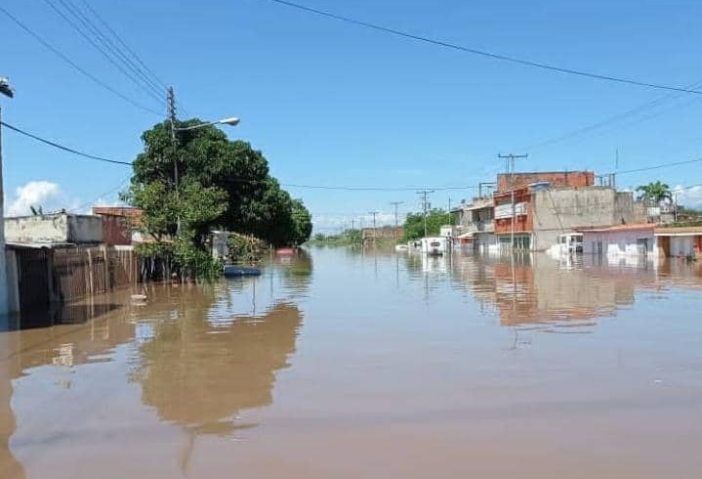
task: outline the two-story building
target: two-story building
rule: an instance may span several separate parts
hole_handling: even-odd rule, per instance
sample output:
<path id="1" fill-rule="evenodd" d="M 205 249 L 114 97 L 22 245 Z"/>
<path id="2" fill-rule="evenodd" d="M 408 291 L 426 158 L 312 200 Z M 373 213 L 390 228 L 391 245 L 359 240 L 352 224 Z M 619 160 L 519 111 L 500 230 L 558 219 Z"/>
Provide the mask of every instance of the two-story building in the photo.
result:
<path id="1" fill-rule="evenodd" d="M 526 251 L 545 251 L 558 242 L 560 235 L 585 227 L 597 227 L 647 222 L 644 204 L 634 201 L 633 192 L 617 192 L 614 188 L 594 185 L 594 173 L 589 171 L 559 172 L 502 174 L 498 176 L 498 189 L 494 196 L 495 208 L 495 232 L 500 250 L 509 250 L 514 240 L 514 249 Z"/>

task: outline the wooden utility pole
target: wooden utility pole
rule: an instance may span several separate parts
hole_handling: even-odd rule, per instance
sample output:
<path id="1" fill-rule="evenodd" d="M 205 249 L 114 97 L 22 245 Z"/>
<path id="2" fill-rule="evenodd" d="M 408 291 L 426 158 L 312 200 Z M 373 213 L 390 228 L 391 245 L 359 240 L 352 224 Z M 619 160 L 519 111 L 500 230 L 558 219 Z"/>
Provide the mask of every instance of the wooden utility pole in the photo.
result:
<path id="1" fill-rule="evenodd" d="M 417 192 L 422 198 L 422 205 L 424 221 L 424 237 L 427 238 L 427 212 L 429 204 L 427 198 L 429 194 L 434 193 L 434 190 L 421 190 Z"/>
<path id="2" fill-rule="evenodd" d="M 179 181 L 178 158 L 177 159 L 178 149 L 176 128 L 176 111 L 174 91 L 172 86 L 167 87 L 167 111 L 170 129 L 172 147 L 174 179 L 174 191 L 177 200 L 179 196 Z M 176 236 L 179 236 L 181 231 L 181 220 L 179 212 L 177 216 Z"/>
<path id="3" fill-rule="evenodd" d="M 515 227 L 516 217 L 515 194 L 514 182 L 515 164 L 515 159 L 524 159 L 528 158 L 528 154 L 509 154 L 505 155 L 499 154 L 497 158 L 506 160 L 506 173 L 509 174 L 511 198 L 511 208 L 512 212 L 511 219 L 511 229 L 510 242 L 512 254 L 515 252 Z"/>
<path id="4" fill-rule="evenodd" d="M 372 215 L 373 221 L 373 241 L 374 247 L 376 244 L 377 236 L 376 217 L 379 212 L 377 211 L 372 211 L 368 214 Z"/>
<path id="5" fill-rule="evenodd" d="M 398 206 L 402 204 L 403 204 L 403 202 L 397 201 L 393 202 L 389 203 L 394 206 L 395 224 L 394 239 L 397 240 L 397 236 L 399 225 L 398 210 Z"/>

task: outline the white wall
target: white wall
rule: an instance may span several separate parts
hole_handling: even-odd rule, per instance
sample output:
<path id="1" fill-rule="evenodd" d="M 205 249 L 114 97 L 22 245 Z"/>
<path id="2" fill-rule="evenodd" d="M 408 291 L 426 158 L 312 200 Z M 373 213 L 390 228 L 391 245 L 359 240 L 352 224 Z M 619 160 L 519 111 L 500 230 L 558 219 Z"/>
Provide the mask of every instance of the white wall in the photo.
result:
<path id="1" fill-rule="evenodd" d="M 584 232 L 583 237 L 583 252 L 586 254 L 598 254 L 597 243 L 602 241 L 602 254 L 609 257 L 624 256 L 641 256 L 643 252 L 638 242 L 639 239 L 644 239 L 648 241 L 648 255 L 653 255 L 657 254 L 657 250 L 656 241 L 652 231 L 648 230 L 641 230 L 639 231 L 615 231 L 603 233 L 591 232 Z"/>
<path id="2" fill-rule="evenodd" d="M 694 247 L 694 236 L 672 236 L 670 242 L 670 254 L 673 256 L 690 256 L 695 254 Z"/>

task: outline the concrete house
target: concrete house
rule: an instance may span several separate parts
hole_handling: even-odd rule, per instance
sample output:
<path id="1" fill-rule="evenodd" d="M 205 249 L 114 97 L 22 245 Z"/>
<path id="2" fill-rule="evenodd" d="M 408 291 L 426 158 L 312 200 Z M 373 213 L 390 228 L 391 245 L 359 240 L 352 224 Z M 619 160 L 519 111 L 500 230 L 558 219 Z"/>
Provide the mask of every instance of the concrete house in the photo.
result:
<path id="1" fill-rule="evenodd" d="M 7 243 L 33 244 L 98 244 L 103 242 L 103 222 L 101 217 L 89 215 L 79 215 L 64 213 L 56 213 L 32 216 L 4 218 L 5 236 Z"/>
<path id="2" fill-rule="evenodd" d="M 654 236 L 654 224 L 636 224 L 618 225 L 603 227 L 586 228 L 578 230 L 583 234 L 583 253 L 611 257 L 655 257 L 657 253 L 656 242 Z"/>
<path id="3" fill-rule="evenodd" d="M 659 255 L 663 257 L 689 257 L 702 259 L 702 226 L 694 226 L 692 227 L 680 227 L 656 228 L 654 232 Z"/>
<path id="4" fill-rule="evenodd" d="M 574 172 L 518 173 L 511 175 L 504 174 L 498 176 L 498 189 L 495 195 L 495 233 L 501 250 L 511 248 L 512 222 L 514 218 L 515 249 L 527 251 L 544 251 L 558 243 L 560 235 L 572 232 L 579 227 L 595 227 L 639 223 L 644 223 L 646 218 L 645 207 L 634 200 L 633 193 L 625 192 L 617 192 L 613 187 L 594 186 L 594 173 L 587 171 Z M 512 194 L 511 185 L 514 185 L 514 211 L 512 205 Z"/>
<path id="5" fill-rule="evenodd" d="M 462 205 L 458 208 L 454 209 L 452 213 L 456 219 L 455 235 L 464 250 L 469 250 L 487 253 L 496 251 L 497 243 L 494 231 L 494 201 L 492 197 L 479 197 L 473 199 L 472 203 Z"/>

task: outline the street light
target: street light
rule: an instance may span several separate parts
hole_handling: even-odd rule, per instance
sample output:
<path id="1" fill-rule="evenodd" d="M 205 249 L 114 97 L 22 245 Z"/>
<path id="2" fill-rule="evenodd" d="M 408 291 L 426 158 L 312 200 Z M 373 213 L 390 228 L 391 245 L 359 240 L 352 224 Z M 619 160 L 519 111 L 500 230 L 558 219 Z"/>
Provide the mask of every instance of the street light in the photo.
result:
<path id="1" fill-rule="evenodd" d="M 230 117 L 214 121 L 201 123 L 196 125 L 180 128 L 175 128 L 176 131 L 185 131 L 197 129 L 208 126 L 215 125 L 223 125 L 236 126 L 240 123 L 240 119 L 237 117 Z"/>
<path id="2" fill-rule="evenodd" d="M 4 77 L 0 77 L 0 93 L 1 93 L 11 98 L 13 97 L 14 93 L 13 89 L 10 87 L 9 83 L 9 79 Z"/>

